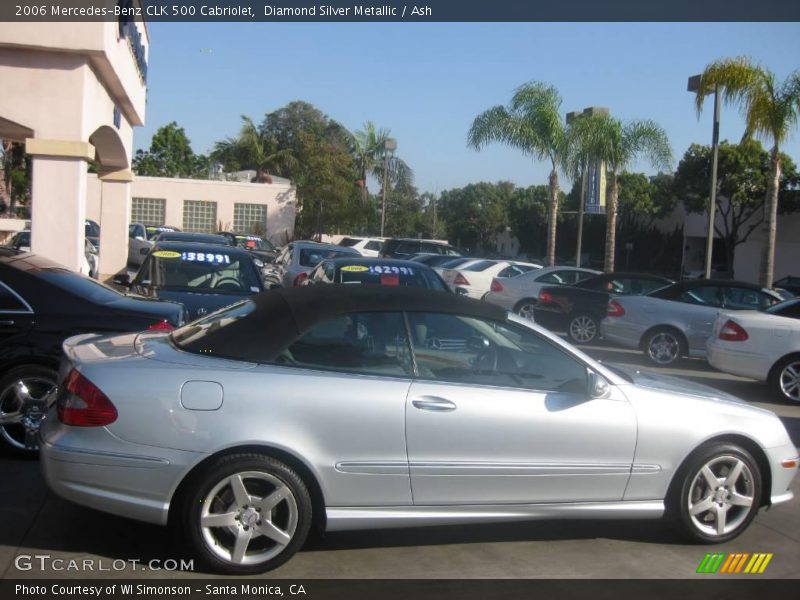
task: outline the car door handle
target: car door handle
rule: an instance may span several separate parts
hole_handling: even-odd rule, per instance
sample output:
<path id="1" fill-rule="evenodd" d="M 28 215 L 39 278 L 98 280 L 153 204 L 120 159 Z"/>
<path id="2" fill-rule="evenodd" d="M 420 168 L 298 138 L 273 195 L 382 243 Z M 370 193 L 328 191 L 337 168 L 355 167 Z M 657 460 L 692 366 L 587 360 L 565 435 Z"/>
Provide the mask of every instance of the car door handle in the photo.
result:
<path id="1" fill-rule="evenodd" d="M 449 412 L 456 409 L 456 404 L 446 399 L 432 396 L 423 396 L 412 400 L 412 404 L 416 409 L 438 412 Z"/>
<path id="2" fill-rule="evenodd" d="M 14 320 L 0 320 L 0 326 L 12 326 L 16 323 L 15 322 Z"/>

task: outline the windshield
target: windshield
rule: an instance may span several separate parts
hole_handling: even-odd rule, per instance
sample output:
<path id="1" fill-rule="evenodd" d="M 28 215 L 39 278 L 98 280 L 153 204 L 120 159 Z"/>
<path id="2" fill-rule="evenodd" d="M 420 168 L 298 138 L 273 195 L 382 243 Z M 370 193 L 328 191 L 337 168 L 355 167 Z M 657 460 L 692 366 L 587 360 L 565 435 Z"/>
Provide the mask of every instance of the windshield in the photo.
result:
<path id="1" fill-rule="evenodd" d="M 261 292 L 263 287 L 250 255 L 231 254 L 221 249 L 213 248 L 206 252 L 198 251 L 187 251 L 179 252 L 168 250 L 157 250 L 150 255 L 148 265 L 143 269 L 136 283 L 166 290 L 191 291 L 206 293 L 225 293 L 236 294 Z"/>
<path id="2" fill-rule="evenodd" d="M 39 272 L 42 279 L 74 295 L 88 300 L 94 303 L 103 304 L 113 303 L 124 296 L 110 287 L 95 280 L 70 271 L 58 269 L 44 269 Z"/>
<path id="3" fill-rule="evenodd" d="M 323 260 L 330 258 L 335 258 L 343 256 L 358 256 L 358 252 L 323 248 L 304 248 L 300 250 L 299 262 L 301 266 L 313 268 Z"/>
<path id="4" fill-rule="evenodd" d="M 420 287 L 440 291 L 448 291 L 448 289 L 437 275 L 432 271 L 426 268 L 415 268 L 403 266 L 387 265 L 344 265 L 339 268 L 336 281 L 345 284 L 368 284 L 375 285 Z"/>
<path id="5" fill-rule="evenodd" d="M 274 251 L 277 249 L 269 241 L 257 236 L 245 235 L 235 235 L 235 245 L 238 247 L 250 250 Z"/>
<path id="6" fill-rule="evenodd" d="M 177 231 L 176 229 L 168 227 L 158 226 L 159 227 L 151 226 L 146 226 L 146 236 L 148 240 L 152 241 L 156 239 L 160 233 Z"/>
<path id="7" fill-rule="evenodd" d="M 208 334 L 219 330 L 250 314 L 255 308 L 255 304 L 250 300 L 245 300 L 216 311 L 205 317 L 194 321 L 172 332 L 171 337 L 174 343 L 183 349 L 191 344 L 197 344 Z"/>

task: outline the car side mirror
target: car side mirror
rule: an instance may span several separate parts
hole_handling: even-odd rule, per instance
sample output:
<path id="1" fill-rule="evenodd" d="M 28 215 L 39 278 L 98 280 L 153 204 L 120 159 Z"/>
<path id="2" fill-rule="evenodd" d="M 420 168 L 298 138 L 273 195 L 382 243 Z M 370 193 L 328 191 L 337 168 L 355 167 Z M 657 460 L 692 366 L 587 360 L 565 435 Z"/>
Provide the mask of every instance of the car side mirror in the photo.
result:
<path id="1" fill-rule="evenodd" d="M 112 282 L 115 284 L 126 287 L 129 287 L 131 283 L 130 280 L 130 276 L 127 274 L 119 274 L 112 277 Z"/>
<path id="2" fill-rule="evenodd" d="M 489 348 L 490 344 L 489 340 L 483 337 L 479 336 L 474 336 L 467 339 L 466 344 L 468 349 L 477 352 L 482 352 Z"/>
<path id="3" fill-rule="evenodd" d="M 606 379 L 597 373 L 590 370 L 588 373 L 587 391 L 590 398 L 603 398 L 607 397 L 610 391 L 610 386 Z"/>
<path id="4" fill-rule="evenodd" d="M 140 252 L 140 255 L 146 255 L 148 254 L 150 249 L 145 247 L 146 248 L 141 248 L 139 252 Z"/>

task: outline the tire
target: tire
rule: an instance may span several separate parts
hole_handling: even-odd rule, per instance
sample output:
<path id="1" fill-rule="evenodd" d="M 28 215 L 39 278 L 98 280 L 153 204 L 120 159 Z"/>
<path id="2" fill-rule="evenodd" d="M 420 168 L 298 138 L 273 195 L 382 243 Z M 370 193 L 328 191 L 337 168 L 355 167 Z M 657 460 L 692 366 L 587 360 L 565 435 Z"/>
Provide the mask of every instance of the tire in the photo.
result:
<path id="1" fill-rule="evenodd" d="M 746 529 L 755 517 L 761 504 L 762 478 L 757 463 L 747 450 L 736 444 L 713 442 L 702 446 L 689 457 L 677 474 L 667 501 L 667 514 L 683 537 L 694 543 L 715 544 L 726 542 L 736 537 Z"/>
<path id="2" fill-rule="evenodd" d="M 196 479 L 185 495 L 182 510 L 183 529 L 194 554 L 214 572 L 233 575 L 261 573 L 275 568 L 286 562 L 301 548 L 307 537 L 312 520 L 312 503 L 307 487 L 301 478 L 285 464 L 269 456 L 249 453 L 224 456 L 215 461 Z M 205 525 L 213 515 L 218 525 Z"/>
<path id="3" fill-rule="evenodd" d="M 524 299 L 516 304 L 514 308 L 514 312 L 520 316 L 529 320 L 534 321 L 534 309 L 537 303 L 535 300 L 528 299 Z"/>
<path id="4" fill-rule="evenodd" d="M 648 332 L 643 340 L 642 347 L 645 357 L 653 364 L 659 366 L 668 366 L 676 363 L 682 357 L 686 355 L 688 351 L 686 342 L 682 334 L 675 329 L 670 327 L 659 327 Z"/>
<path id="5" fill-rule="evenodd" d="M 597 339 L 599 331 L 599 326 L 596 319 L 590 315 L 585 313 L 580 313 L 571 318 L 567 326 L 567 334 L 571 342 L 575 344 L 590 344 Z"/>
<path id="6" fill-rule="evenodd" d="M 785 357 L 776 363 L 770 372 L 768 383 L 774 394 L 782 400 L 796 403 L 800 403 L 800 354 L 796 354 Z"/>
<path id="7" fill-rule="evenodd" d="M 18 456 L 31 458 L 38 455 L 38 430 L 42 419 L 49 409 L 47 395 L 57 382 L 57 371 L 40 365 L 25 365 L 11 369 L 0 380 L 0 442 Z"/>

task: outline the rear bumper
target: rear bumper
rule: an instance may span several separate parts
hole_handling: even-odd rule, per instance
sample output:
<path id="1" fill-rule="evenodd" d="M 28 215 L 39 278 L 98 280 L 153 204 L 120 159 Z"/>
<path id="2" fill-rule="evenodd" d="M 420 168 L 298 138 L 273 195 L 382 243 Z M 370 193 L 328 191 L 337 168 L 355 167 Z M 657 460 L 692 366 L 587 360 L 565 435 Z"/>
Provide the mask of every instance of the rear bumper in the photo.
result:
<path id="1" fill-rule="evenodd" d="M 789 501 L 794 498 L 794 493 L 788 489 L 798 472 L 798 467 L 788 468 L 781 466 L 781 462 L 785 460 L 797 459 L 800 454 L 800 451 L 792 444 L 786 444 L 788 445 L 765 449 L 772 473 L 772 482 L 770 494 L 770 505 L 775 505 Z"/>
<path id="2" fill-rule="evenodd" d="M 112 514 L 161 525 L 167 524 L 170 500 L 178 484 L 189 470 L 203 458 L 202 454 L 128 443 L 118 439 L 105 428 L 86 428 L 65 426 L 57 422 L 52 412 L 40 428 L 40 462 L 43 475 L 48 487 L 59 496 L 81 505 Z"/>
<path id="3" fill-rule="evenodd" d="M 761 354 L 730 348 L 730 343 L 721 342 L 716 338 L 710 337 L 706 343 L 706 355 L 709 365 L 720 371 L 755 379 L 766 382 L 771 366 L 768 360 Z"/>

